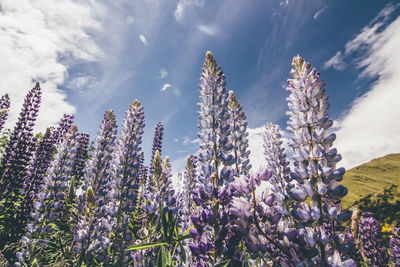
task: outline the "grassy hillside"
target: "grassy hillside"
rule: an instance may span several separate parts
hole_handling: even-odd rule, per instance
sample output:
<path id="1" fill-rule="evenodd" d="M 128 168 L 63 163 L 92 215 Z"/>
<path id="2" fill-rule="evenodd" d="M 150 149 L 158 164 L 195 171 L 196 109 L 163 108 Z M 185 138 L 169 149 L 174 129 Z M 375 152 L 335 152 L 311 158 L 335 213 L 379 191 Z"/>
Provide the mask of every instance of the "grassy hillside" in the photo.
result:
<path id="1" fill-rule="evenodd" d="M 400 154 L 390 154 L 381 158 L 378 158 L 347 171 L 342 182 L 349 190 L 348 195 L 343 200 L 343 206 L 346 208 L 352 206 L 356 201 L 365 203 L 363 204 L 377 202 L 376 198 L 382 198 L 383 195 L 391 195 L 388 199 L 389 202 L 394 203 L 400 199 Z"/>

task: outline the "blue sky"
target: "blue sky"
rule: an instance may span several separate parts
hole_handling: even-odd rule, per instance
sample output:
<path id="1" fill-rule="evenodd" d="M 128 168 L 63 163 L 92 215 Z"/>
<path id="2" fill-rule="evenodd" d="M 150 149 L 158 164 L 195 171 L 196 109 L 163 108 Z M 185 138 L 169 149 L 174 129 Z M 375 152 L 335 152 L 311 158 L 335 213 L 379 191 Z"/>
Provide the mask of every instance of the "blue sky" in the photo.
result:
<path id="1" fill-rule="evenodd" d="M 0 0 L 0 19 L 1 63 L 0 94 L 9 93 L 13 106 L 8 127 L 15 121 L 24 96 L 37 80 L 41 81 L 44 94 L 43 104 L 37 130 L 43 130 L 45 126 L 54 125 L 64 112 L 72 112 L 81 131 L 88 132 L 94 138 L 105 110 L 114 109 L 120 124 L 125 111 L 133 99 L 138 98 L 144 107 L 146 124 L 143 148 L 149 158 L 154 127 L 159 120 L 165 124 L 165 133 L 163 155 L 169 155 L 173 163 L 174 172 L 182 170 L 187 155 L 197 151 L 197 143 L 198 79 L 206 51 L 211 50 L 227 77 L 227 89 L 234 91 L 248 118 L 253 165 L 263 164 L 261 145 L 262 127 L 268 122 L 278 123 L 284 130 L 286 126 L 287 94 L 284 88 L 289 75 L 291 58 L 299 53 L 322 73 L 322 78 L 326 80 L 331 103 L 330 114 L 335 121 L 338 151 L 342 153 L 344 166 L 351 167 L 379 156 L 400 151 L 400 79 L 400 69 L 396 64 L 400 59 L 400 7 L 397 1 L 353 0 L 328 1 L 324 0 L 234 0 L 208 1 L 202 0 L 95 1 L 91 0 L 80 1 L 64 0 L 54 1 Z"/>

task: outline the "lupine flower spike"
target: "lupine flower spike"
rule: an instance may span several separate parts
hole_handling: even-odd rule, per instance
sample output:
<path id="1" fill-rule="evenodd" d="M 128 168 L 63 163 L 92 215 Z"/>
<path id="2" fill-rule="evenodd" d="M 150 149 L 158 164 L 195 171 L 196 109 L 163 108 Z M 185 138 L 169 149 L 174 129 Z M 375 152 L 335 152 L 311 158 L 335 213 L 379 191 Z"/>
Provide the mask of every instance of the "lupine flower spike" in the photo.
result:
<path id="1" fill-rule="evenodd" d="M 116 149 L 113 154 L 112 169 L 112 179 L 110 182 L 110 190 L 109 194 L 110 200 L 110 211 L 112 210 L 111 216 L 116 216 L 116 222 L 114 229 L 115 236 L 113 246 L 113 260 L 115 263 L 122 264 L 129 260 L 129 255 L 123 251 L 132 239 L 132 234 L 128 227 L 131 216 L 137 205 L 138 192 L 141 178 L 140 176 L 141 156 L 141 139 L 143 134 L 144 122 L 144 115 L 143 108 L 138 100 L 133 100 L 125 114 L 122 129 L 117 139 Z"/>
<path id="2" fill-rule="evenodd" d="M 320 75 L 315 68 L 311 68 L 311 64 L 306 62 L 303 58 L 297 56 L 293 58 L 291 74 L 293 78 L 288 80 L 288 85 L 286 89 L 291 95 L 287 98 L 289 110 L 287 114 L 289 118 L 287 130 L 293 135 L 289 143 L 294 152 L 295 169 L 291 176 L 299 183 L 296 187 L 291 189 L 291 196 L 299 202 L 290 213 L 297 222 L 307 226 L 315 222 L 317 227 L 304 229 L 310 239 L 308 243 L 308 249 L 314 252 L 302 255 L 309 260 L 316 255 L 320 264 L 329 264 L 338 263 L 338 254 L 333 251 L 338 250 L 345 255 L 347 251 L 340 251 L 348 246 L 344 244 L 350 242 L 343 233 L 337 232 L 331 240 L 327 238 L 323 224 L 325 219 L 340 223 L 347 221 L 351 216 L 351 212 L 342 210 L 340 201 L 347 193 L 347 188 L 339 184 L 345 172 L 343 168 L 336 168 L 336 163 L 342 159 L 335 148 L 331 147 L 336 138 L 335 134 L 327 132 L 333 121 L 328 116 L 329 103 L 325 87 L 326 82 L 320 79 Z M 348 260 L 343 256 L 346 264 L 355 263 L 351 260 Z M 311 198 L 310 204 L 305 203 L 307 196 Z"/>
<path id="3" fill-rule="evenodd" d="M 232 152 L 235 162 L 233 165 L 237 175 L 247 175 L 252 165 L 249 162 L 249 156 L 250 152 L 248 148 L 248 138 L 246 117 L 242 108 L 240 104 L 234 95 L 233 91 L 229 91 L 228 102 L 228 109 L 230 116 L 229 122 L 231 130 L 230 136 L 232 147 L 233 145 Z"/>

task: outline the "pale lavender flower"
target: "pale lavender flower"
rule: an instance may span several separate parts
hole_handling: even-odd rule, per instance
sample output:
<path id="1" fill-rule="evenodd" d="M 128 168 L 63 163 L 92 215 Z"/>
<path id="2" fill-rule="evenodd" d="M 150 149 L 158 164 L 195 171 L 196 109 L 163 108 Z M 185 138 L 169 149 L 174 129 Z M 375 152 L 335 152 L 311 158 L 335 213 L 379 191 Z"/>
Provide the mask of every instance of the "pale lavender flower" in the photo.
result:
<path id="1" fill-rule="evenodd" d="M 75 251 L 80 253 L 81 260 L 88 260 L 90 255 L 96 256 L 97 260 L 104 260 L 105 254 L 105 250 L 110 246 L 111 242 L 109 238 L 109 234 L 112 229 L 113 219 L 107 211 L 107 207 L 106 202 L 108 202 L 107 196 L 108 190 L 106 186 L 110 179 L 110 163 L 112 159 L 112 155 L 114 148 L 117 129 L 116 119 L 113 110 L 108 110 L 105 114 L 99 130 L 98 135 L 94 142 L 92 155 L 88 161 L 86 171 L 84 178 L 85 182 L 82 187 L 83 195 L 80 196 L 80 206 L 82 210 L 87 211 L 80 215 L 75 232 Z"/>
<path id="2" fill-rule="evenodd" d="M 287 114 L 289 118 L 287 130 L 292 134 L 290 145 L 293 149 L 295 165 L 294 171 L 291 175 L 298 183 L 291 191 L 291 196 L 300 203 L 292 207 L 291 216 L 299 223 L 306 226 L 316 223 L 312 239 L 316 241 L 309 244 L 314 243 L 320 252 L 316 259 L 324 264 L 332 262 L 335 248 L 343 247 L 333 241 L 339 239 L 340 232 L 336 232 L 333 239 L 326 238 L 323 222 L 324 218 L 341 223 L 350 219 L 351 215 L 350 211 L 342 211 L 340 201 L 347 193 L 347 188 L 338 183 L 343 179 L 344 168 L 336 168 L 336 163 L 341 160 L 341 156 L 332 145 L 336 137 L 334 133 L 329 133 L 328 129 L 333 124 L 328 115 L 329 102 L 325 87 L 326 82 L 321 80 L 319 72 L 303 59 L 298 56 L 293 58 L 291 74 L 294 79 L 289 79 L 287 89 L 291 96 L 287 97 L 289 110 Z M 303 202 L 307 196 L 311 198 L 310 205 Z M 302 254 L 305 258 L 310 259 L 309 255 Z M 328 244 L 332 245 L 334 249 L 330 250 Z M 346 255 L 341 256 L 346 260 Z"/>
<path id="3" fill-rule="evenodd" d="M 110 200 L 109 206 L 110 210 L 110 216 L 115 216 L 117 221 L 114 227 L 116 236 L 113 245 L 113 249 L 120 255 L 114 259 L 115 262 L 122 263 L 129 259 L 129 255 L 123 251 L 132 239 L 132 234 L 128 227 L 132 212 L 136 209 L 137 205 L 138 193 L 141 177 L 139 176 L 141 163 L 141 139 L 143 134 L 144 122 L 144 117 L 143 108 L 138 100 L 133 100 L 125 114 L 122 129 L 117 139 L 116 147 L 113 154 L 112 169 L 109 194 Z"/>
<path id="4" fill-rule="evenodd" d="M 232 150 L 232 154 L 234 158 L 234 163 L 233 165 L 237 175 L 247 175 L 252 165 L 249 162 L 249 157 L 250 151 L 248 148 L 248 138 L 246 117 L 242 107 L 234 95 L 233 91 L 229 91 L 228 102 L 228 112 L 230 116 L 229 123 L 231 131 L 229 135 L 230 140 L 233 147 Z"/>
<path id="5" fill-rule="evenodd" d="M 39 245 L 42 246 L 59 242 L 58 240 L 52 240 L 49 234 L 55 230 L 54 225 L 56 225 L 67 217 L 65 213 L 66 211 L 65 202 L 68 196 L 68 190 L 70 186 L 74 162 L 75 162 L 78 144 L 77 139 L 78 130 L 76 126 L 72 126 L 65 136 L 63 142 L 57 145 L 56 152 L 48 170 L 34 204 L 34 210 L 31 214 L 32 222 L 28 223 L 26 227 L 26 233 L 22 240 L 21 251 L 16 254 L 20 264 L 25 264 L 32 261 L 30 256 Z"/>
<path id="6" fill-rule="evenodd" d="M 200 107 L 198 126 L 200 130 L 198 135 L 200 139 L 200 148 L 198 152 L 198 170 L 199 178 L 202 183 L 206 183 L 206 190 L 211 192 L 211 186 L 209 177 L 214 173 L 217 175 L 217 182 L 219 185 L 223 181 L 232 181 L 233 178 L 231 165 L 235 162 L 231 153 L 233 146 L 230 141 L 229 137 L 230 133 L 227 93 L 225 87 L 225 76 L 213 56 L 211 52 L 207 52 L 202 71 L 199 85 L 200 101 L 199 105 Z"/>

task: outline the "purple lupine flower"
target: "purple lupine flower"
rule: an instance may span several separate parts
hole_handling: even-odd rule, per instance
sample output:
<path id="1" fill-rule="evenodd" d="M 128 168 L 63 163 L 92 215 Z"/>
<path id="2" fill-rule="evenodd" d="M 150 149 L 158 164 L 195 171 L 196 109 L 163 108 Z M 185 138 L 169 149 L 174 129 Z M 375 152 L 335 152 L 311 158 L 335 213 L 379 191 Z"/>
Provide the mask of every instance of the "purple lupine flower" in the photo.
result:
<path id="1" fill-rule="evenodd" d="M 23 198 L 24 190 L 30 186 L 26 184 L 26 180 L 33 151 L 35 151 L 36 141 L 33 136 L 33 129 L 35 121 L 37 117 L 41 99 L 41 89 L 38 82 L 35 87 L 29 91 L 25 99 L 20 115 L 12 133 L 5 153 L 1 161 L 0 174 L 0 194 L 5 202 L 2 206 L 1 212 L 11 224 L 16 226 L 14 214 L 20 214 L 16 217 L 22 217 L 21 205 L 15 205 Z M 10 242 L 14 242 L 19 239 L 23 227 L 12 227 L 3 232 L 7 236 L 0 236 L 0 240 Z M 4 244 L 0 241 L 0 249 L 2 249 Z"/>
<path id="2" fill-rule="evenodd" d="M 394 266 L 400 266 L 400 228 L 393 228 L 393 235 L 390 240 L 390 259 L 392 264 L 394 264 Z"/>
<path id="3" fill-rule="evenodd" d="M 172 182 L 171 166 L 168 155 L 166 156 L 163 161 L 162 166 L 162 173 L 160 183 L 160 187 L 161 199 L 163 203 L 163 207 L 165 208 L 165 207 L 169 209 L 169 210 L 173 210 L 174 213 L 176 213 L 176 206 L 175 208 L 176 200 L 176 194 Z"/>
<path id="4" fill-rule="evenodd" d="M 233 178 L 231 165 L 235 162 L 231 152 L 233 146 L 230 141 L 229 137 L 230 133 L 227 93 L 225 87 L 225 76 L 213 56 L 211 52 L 207 51 L 202 71 L 199 85 L 200 103 L 199 102 L 200 109 L 198 126 L 200 130 L 198 135 L 200 139 L 200 147 L 198 153 L 198 166 L 200 182 L 207 184 L 206 189 L 211 193 L 210 178 L 212 174 L 217 174 L 217 183 L 219 184 L 223 181 L 232 181 Z"/>
<path id="5" fill-rule="evenodd" d="M 31 167 L 27 176 L 25 183 L 27 187 L 24 191 L 24 198 L 23 203 L 21 206 L 21 211 L 18 218 L 19 221 L 17 225 L 25 228 L 25 224 L 33 210 L 33 203 L 34 199 L 39 192 L 39 190 L 43 182 L 44 177 L 48 169 L 51 160 L 51 156 L 55 149 L 55 141 L 52 137 L 51 130 L 52 129 L 48 128 L 45 133 L 36 150 Z"/>
<path id="6" fill-rule="evenodd" d="M 229 91 L 228 102 L 228 109 L 230 117 L 229 122 L 231 130 L 229 137 L 231 140 L 231 144 L 233 145 L 232 152 L 234 159 L 234 169 L 238 175 L 247 175 L 251 167 L 251 164 L 249 164 L 249 157 L 250 151 L 248 148 L 248 138 L 246 117 L 242 108 L 240 104 L 234 95 L 233 91 Z"/>
<path id="7" fill-rule="evenodd" d="M 323 223 L 324 218 L 341 223 L 350 219 L 351 215 L 350 211 L 342 211 L 340 199 L 347 194 L 347 189 L 338 183 L 343 179 L 344 168 L 336 168 L 336 163 L 342 159 L 336 149 L 331 147 L 336 135 L 327 131 L 332 124 L 328 114 L 328 96 L 325 89 L 325 81 L 320 80 L 320 75 L 315 68 L 311 69 L 311 65 L 297 55 L 293 60 L 291 74 L 294 78 L 288 80 L 288 85 L 286 89 L 291 95 L 287 98 L 289 110 L 287 114 L 289 118 L 287 130 L 292 134 L 290 145 L 294 150 L 295 169 L 291 175 L 298 183 L 291 191 L 292 197 L 299 202 L 291 211 L 292 217 L 299 223 L 306 225 L 316 224 L 314 233 L 315 237 L 315 244 L 318 248 L 319 252 L 318 260 L 323 264 L 330 263 L 333 259 L 334 251 L 340 246 L 333 241 L 339 239 L 340 232 L 335 233 L 335 237 L 331 240 L 325 238 Z M 309 205 L 303 202 L 306 198 L 304 196 L 312 197 Z M 327 244 L 331 244 L 334 248 L 329 250 Z M 341 254 L 345 260 L 347 255 Z M 307 255 L 302 256 L 309 259 Z"/>
<path id="8" fill-rule="evenodd" d="M 58 126 L 53 133 L 53 138 L 56 142 L 56 144 L 57 144 L 61 143 L 64 136 L 68 131 L 72 125 L 73 123 L 74 116 L 70 114 L 64 114 L 60 121 Z"/>
<path id="9" fill-rule="evenodd" d="M 0 98 L 0 133 L 1 131 L 2 130 L 6 120 L 7 120 L 8 113 L 10 106 L 10 100 L 8 94 L 6 94 Z"/>
<path id="10" fill-rule="evenodd" d="M 88 156 L 89 136 L 87 133 L 80 133 L 78 139 L 78 144 L 77 156 L 76 161 L 74 165 L 73 174 L 75 176 L 75 180 L 78 184 L 79 183 L 84 174 L 85 164 Z"/>
<path id="11" fill-rule="evenodd" d="M 257 187 L 261 185 L 262 181 L 268 181 L 272 178 L 273 172 L 267 169 L 254 175 L 246 176 L 243 175 L 239 177 L 232 183 L 232 187 L 235 191 L 235 196 L 230 206 L 230 214 L 233 225 L 232 231 L 239 236 L 240 236 L 246 246 L 248 251 L 252 257 L 260 257 L 266 260 L 271 261 L 278 266 L 288 264 L 290 255 L 290 248 L 283 247 L 278 240 L 279 235 L 283 236 L 279 232 L 278 226 L 288 221 L 282 219 L 285 212 L 282 210 L 281 201 L 277 198 L 278 192 L 268 191 L 264 191 L 260 194 L 256 194 Z M 300 262 L 293 261 L 292 263 L 296 264 Z"/>
<path id="12" fill-rule="evenodd" d="M 231 152 L 233 147 L 230 137 L 231 132 L 229 123 L 228 98 L 225 86 L 225 76 L 213 56 L 211 52 L 207 52 L 202 70 L 199 86 L 200 100 L 199 104 L 200 108 L 198 126 L 200 130 L 199 134 L 200 142 L 197 167 L 198 171 L 198 177 L 197 188 L 193 190 L 193 200 L 197 206 L 196 210 L 191 217 L 192 222 L 195 227 L 191 233 L 194 240 L 189 246 L 193 255 L 197 261 L 197 266 L 205 266 L 206 262 L 214 264 L 226 258 L 233 259 L 231 247 L 235 244 L 229 240 L 233 235 L 228 219 L 228 204 L 231 199 L 231 191 L 229 183 L 234 180 L 235 172 L 231 166 L 236 162 Z"/>
<path id="13" fill-rule="evenodd" d="M 122 130 L 117 139 L 116 147 L 113 154 L 112 168 L 109 197 L 110 195 L 110 210 L 118 220 L 114 227 L 116 235 L 113 249 L 120 255 L 116 260 L 120 263 L 125 262 L 130 256 L 123 251 L 132 239 L 132 234 L 129 229 L 129 222 L 132 212 L 136 209 L 137 205 L 138 192 L 140 183 L 140 175 L 139 177 L 141 158 L 140 154 L 141 150 L 140 146 L 144 125 L 144 117 L 143 108 L 138 100 L 133 100 L 125 114 Z"/>
<path id="14" fill-rule="evenodd" d="M 78 139 L 78 128 L 73 125 L 65 136 L 65 138 L 61 144 L 57 145 L 56 150 L 57 151 L 53 158 L 47 173 L 44 179 L 44 183 L 38 195 L 38 199 L 35 209 L 36 209 L 35 213 L 44 208 L 44 213 L 40 216 L 47 222 L 54 222 L 59 220 L 62 218 L 64 210 L 64 203 L 68 195 L 68 190 L 72 176 L 74 163 L 77 157 Z M 37 215 L 36 213 L 33 217 Z"/>
<path id="15" fill-rule="evenodd" d="M 146 199 L 146 203 L 145 207 L 147 214 L 151 216 L 154 220 L 151 224 L 161 226 L 160 216 L 163 209 L 167 208 L 176 211 L 176 196 L 175 191 L 172 185 L 171 174 L 171 166 L 169 162 L 169 157 L 165 157 L 164 161 L 161 160 L 160 154 L 157 149 L 154 158 L 153 166 L 152 167 L 154 173 L 150 174 L 149 181 L 144 195 Z"/>
<path id="16" fill-rule="evenodd" d="M 267 162 L 267 168 L 271 170 L 274 176 L 269 180 L 270 187 L 278 197 L 281 202 L 282 210 L 286 217 L 290 211 L 289 208 L 289 196 L 290 190 L 292 186 L 291 182 L 289 162 L 286 158 L 285 150 L 282 146 L 282 142 L 281 137 L 279 126 L 271 123 L 265 126 L 265 130 L 263 138 L 264 140 L 264 150 L 265 158 Z"/>
<path id="17" fill-rule="evenodd" d="M 156 151 L 160 151 L 159 152 L 161 156 L 162 148 L 162 142 L 163 136 L 164 126 L 162 122 L 158 122 L 155 128 L 153 142 L 152 151 L 151 164 L 153 164 L 154 158 Z M 151 174 L 152 170 L 150 167 L 150 172 Z"/>
<path id="18" fill-rule="evenodd" d="M 17 257 L 20 264 L 25 264 L 32 261 L 30 257 L 32 253 L 38 255 L 34 250 L 49 244 L 61 246 L 57 237 L 51 237 L 51 233 L 55 230 L 54 226 L 63 221 L 67 217 L 65 203 L 68 196 L 68 190 L 70 186 L 74 161 L 75 163 L 78 144 L 77 140 L 78 130 L 77 126 L 72 126 L 65 136 L 63 142 L 57 145 L 56 152 L 48 170 L 34 204 L 34 210 L 31 215 L 33 221 L 27 224 L 26 229 L 26 233 L 22 240 L 21 251 L 17 253 Z"/>
<path id="19" fill-rule="evenodd" d="M 379 221 L 374 218 L 371 213 L 364 213 L 362 217 L 359 222 L 359 238 L 361 249 L 361 254 L 365 259 L 367 264 L 371 266 L 387 266 L 389 259 L 387 252 L 381 232 L 381 227 Z"/>
<path id="20" fill-rule="evenodd" d="M 111 179 L 109 170 L 112 159 L 112 155 L 114 148 L 117 130 L 117 125 L 115 116 L 113 110 L 108 110 L 104 115 L 97 137 L 94 142 L 92 155 L 88 161 L 84 178 L 85 182 L 82 186 L 83 193 L 80 197 L 80 205 L 82 210 L 87 211 L 79 216 L 78 223 L 75 232 L 75 241 L 77 242 L 74 248 L 75 252 L 80 253 L 80 260 L 85 260 L 85 262 L 90 262 L 90 255 L 95 256 L 98 261 L 104 261 L 106 256 L 105 250 L 110 246 L 111 242 L 109 238 L 109 234 L 112 229 L 113 219 L 107 211 L 107 200 L 108 189 L 106 185 Z"/>

